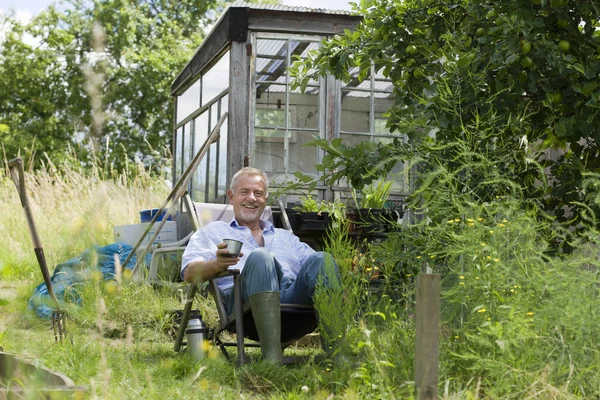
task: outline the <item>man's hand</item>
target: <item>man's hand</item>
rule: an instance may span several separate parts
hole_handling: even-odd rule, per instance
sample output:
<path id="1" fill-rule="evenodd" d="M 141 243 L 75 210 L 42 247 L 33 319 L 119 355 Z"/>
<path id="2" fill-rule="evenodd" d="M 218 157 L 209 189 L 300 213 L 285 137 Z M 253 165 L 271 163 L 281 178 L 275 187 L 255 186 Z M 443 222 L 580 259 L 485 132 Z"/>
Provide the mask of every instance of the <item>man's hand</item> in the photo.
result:
<path id="1" fill-rule="evenodd" d="M 188 282 L 200 283 L 213 278 L 215 276 L 225 271 L 230 267 L 238 263 L 243 254 L 241 253 L 237 256 L 232 256 L 227 249 L 227 246 L 224 242 L 217 244 L 216 259 L 208 261 L 193 261 L 187 266 L 184 272 L 184 280 Z"/>
<path id="2" fill-rule="evenodd" d="M 243 257 L 243 253 L 240 253 L 239 256 L 235 256 L 229 253 L 226 243 L 222 242 L 217 245 L 216 259 L 217 263 L 217 268 L 219 272 L 223 272 L 229 268 L 229 267 L 234 265 L 238 263 L 241 257 Z"/>

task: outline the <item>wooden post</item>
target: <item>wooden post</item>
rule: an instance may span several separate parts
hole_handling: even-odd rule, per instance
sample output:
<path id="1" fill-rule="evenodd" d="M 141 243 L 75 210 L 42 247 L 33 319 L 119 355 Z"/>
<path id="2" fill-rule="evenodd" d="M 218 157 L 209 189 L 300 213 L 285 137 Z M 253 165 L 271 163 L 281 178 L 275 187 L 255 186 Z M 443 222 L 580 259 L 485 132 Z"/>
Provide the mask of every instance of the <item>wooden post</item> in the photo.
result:
<path id="1" fill-rule="evenodd" d="M 434 274 L 422 273 L 417 276 L 416 305 L 416 339 L 415 362 L 415 384 L 416 398 L 421 400 L 438 399 L 439 351 L 440 313 L 440 274 Z"/>

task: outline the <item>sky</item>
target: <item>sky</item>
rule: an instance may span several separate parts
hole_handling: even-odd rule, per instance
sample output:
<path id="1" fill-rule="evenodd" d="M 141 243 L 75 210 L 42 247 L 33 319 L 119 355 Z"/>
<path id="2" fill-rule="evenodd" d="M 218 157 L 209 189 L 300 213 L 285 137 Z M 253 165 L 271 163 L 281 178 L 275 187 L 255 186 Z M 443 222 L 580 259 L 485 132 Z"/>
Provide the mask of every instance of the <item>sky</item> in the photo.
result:
<path id="1" fill-rule="evenodd" d="M 0 13 L 8 12 L 9 9 L 14 9 L 18 18 L 24 20 L 29 20 L 34 15 L 51 4 L 56 2 L 53 0 L 0 0 Z M 348 4 L 348 0 L 328 0 L 325 8 L 322 0 L 284 0 L 282 4 L 294 6 L 301 6 L 315 8 L 324 8 L 340 10 L 350 10 L 350 5 Z"/>

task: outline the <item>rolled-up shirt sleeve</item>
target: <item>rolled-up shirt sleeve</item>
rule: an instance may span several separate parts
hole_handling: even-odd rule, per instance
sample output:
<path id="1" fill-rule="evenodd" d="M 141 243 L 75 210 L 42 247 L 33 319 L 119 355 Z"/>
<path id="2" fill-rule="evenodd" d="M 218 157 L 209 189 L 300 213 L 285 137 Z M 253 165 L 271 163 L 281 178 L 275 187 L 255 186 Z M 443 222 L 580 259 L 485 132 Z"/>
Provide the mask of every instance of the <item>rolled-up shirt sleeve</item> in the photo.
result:
<path id="1" fill-rule="evenodd" d="M 209 261 L 216 258 L 217 244 L 222 240 L 215 235 L 208 225 L 207 227 L 198 230 L 192 236 L 183 254 L 180 275 L 183 280 L 185 268 L 193 261 Z"/>

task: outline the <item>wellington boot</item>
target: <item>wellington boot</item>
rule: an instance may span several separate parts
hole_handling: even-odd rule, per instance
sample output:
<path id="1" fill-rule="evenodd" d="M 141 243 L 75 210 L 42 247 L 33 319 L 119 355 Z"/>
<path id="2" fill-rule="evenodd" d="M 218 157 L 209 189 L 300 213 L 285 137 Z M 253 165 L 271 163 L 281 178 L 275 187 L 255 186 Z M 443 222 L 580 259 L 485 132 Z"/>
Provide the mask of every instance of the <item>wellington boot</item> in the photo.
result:
<path id="1" fill-rule="evenodd" d="M 260 345 L 263 359 L 274 364 L 281 364 L 283 358 L 282 354 L 281 335 L 280 293 L 275 291 L 257 293 L 249 297 L 250 305 L 260 342 Z"/>

